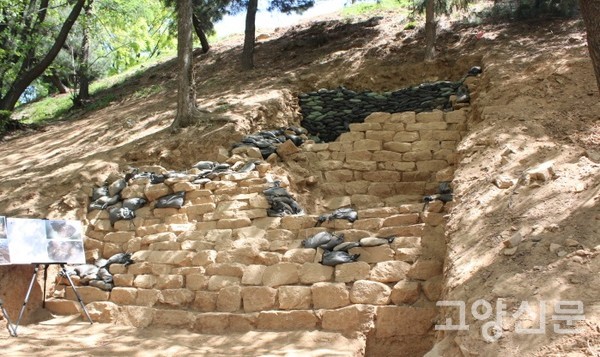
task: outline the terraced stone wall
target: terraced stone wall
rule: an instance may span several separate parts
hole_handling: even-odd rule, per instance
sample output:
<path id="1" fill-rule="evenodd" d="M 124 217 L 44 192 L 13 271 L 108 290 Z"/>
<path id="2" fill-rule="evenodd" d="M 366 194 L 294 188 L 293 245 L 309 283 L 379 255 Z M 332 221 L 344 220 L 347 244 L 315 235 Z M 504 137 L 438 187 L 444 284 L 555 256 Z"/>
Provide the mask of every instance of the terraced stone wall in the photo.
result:
<path id="1" fill-rule="evenodd" d="M 183 327 L 206 333 L 222 333 L 255 330 L 307 330 L 316 329 L 368 335 L 367 351 L 374 355 L 393 350 L 415 356 L 428 350 L 433 344 L 433 328 L 437 311 L 435 304 L 441 293 L 443 260 L 445 255 L 444 218 L 452 204 L 435 201 L 425 205 L 422 196 L 435 190 L 439 181 L 451 180 L 454 161 L 454 148 L 464 129 L 465 110 L 451 112 L 372 114 L 362 123 L 355 124 L 335 142 L 321 144 L 305 143 L 298 152 L 288 157 L 316 177 L 325 197 L 323 211 L 300 216 L 268 217 L 266 209 L 270 206 L 262 193 L 272 179 L 288 179 L 274 176 L 271 164 L 263 163 L 253 172 L 222 175 L 220 179 L 199 186 L 181 178 L 154 185 L 145 180 L 129 186 L 122 193 L 123 197 L 145 197 L 151 204 L 136 211 L 136 218 L 130 221 L 117 221 L 111 226 L 107 212 L 96 210 L 89 213 L 85 245 L 89 259 L 108 257 L 118 252 L 132 252 L 135 263 L 129 266 L 111 265 L 115 286 L 110 292 L 87 286 L 78 288 L 93 319 L 100 321 L 115 321 L 140 327 L 154 325 Z M 344 233 L 346 242 L 369 236 L 397 236 L 393 242 L 382 246 L 352 248 L 349 253 L 361 255 L 358 261 L 333 267 L 320 264 L 321 250 L 301 248 L 302 240 L 322 230 Z M 71 288 L 58 284 L 47 307 L 56 313 L 73 313 L 79 308 Z M 318 214 L 346 205 L 355 205 L 359 218 L 354 222 L 336 220 L 315 228 Z M 157 198 L 181 190 L 186 191 L 183 208 L 153 208 Z"/>

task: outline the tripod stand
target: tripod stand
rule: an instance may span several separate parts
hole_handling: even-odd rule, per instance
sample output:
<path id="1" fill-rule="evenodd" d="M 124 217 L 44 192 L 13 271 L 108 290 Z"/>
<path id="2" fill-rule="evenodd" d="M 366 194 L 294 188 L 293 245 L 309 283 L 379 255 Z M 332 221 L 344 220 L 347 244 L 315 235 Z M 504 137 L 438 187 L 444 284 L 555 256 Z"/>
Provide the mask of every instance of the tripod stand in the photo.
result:
<path id="1" fill-rule="evenodd" d="M 1 298 L 0 300 L 0 308 L 4 317 L 6 318 L 7 322 L 7 328 L 9 332 L 9 333 L 12 337 L 16 337 L 17 336 L 16 331 L 17 330 L 13 329 L 13 326 L 7 311 L 6 310 L 3 304 L 3 300 Z"/>
<path id="2" fill-rule="evenodd" d="M 31 280 L 22 306 L 17 320 L 15 324 L 12 328 L 12 336 L 17 337 L 17 329 L 20 323 L 24 313 L 27 304 L 29 300 L 32 289 L 37 276 L 40 265 L 44 265 L 44 276 L 43 299 L 42 307 L 45 307 L 46 284 L 47 276 L 47 270 L 50 264 L 59 264 L 61 268 L 61 271 L 67 279 L 75 294 L 82 309 L 90 324 L 94 324 L 82 300 L 80 295 L 75 286 L 66 269 L 65 264 L 67 263 L 33 263 L 34 267 L 33 275 Z M 9 316 L 6 313 L 5 316 Z M 10 327 L 9 330 L 10 333 Z"/>

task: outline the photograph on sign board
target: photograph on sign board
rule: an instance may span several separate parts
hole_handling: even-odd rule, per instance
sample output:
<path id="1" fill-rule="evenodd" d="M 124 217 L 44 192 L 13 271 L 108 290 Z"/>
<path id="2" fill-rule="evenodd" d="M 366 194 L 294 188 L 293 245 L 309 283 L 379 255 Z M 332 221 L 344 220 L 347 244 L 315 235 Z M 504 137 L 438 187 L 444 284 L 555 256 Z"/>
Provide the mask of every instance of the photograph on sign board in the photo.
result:
<path id="1" fill-rule="evenodd" d="M 80 241 L 50 240 L 52 241 L 48 241 L 48 246 L 47 248 L 48 256 L 52 262 L 64 262 L 72 264 L 85 264 L 85 256 L 82 242 Z"/>
<path id="2" fill-rule="evenodd" d="M 20 218 L 9 218 L 7 220 L 7 233 L 9 244 L 10 260 L 12 264 L 24 264 L 49 262 L 46 246 L 46 229 L 44 220 Z"/>
<path id="3" fill-rule="evenodd" d="M 6 239 L 0 239 L 0 265 L 3 265 L 10 264 L 10 256 L 8 244 L 8 240 Z"/>
<path id="4" fill-rule="evenodd" d="M 46 239 L 59 239 L 80 240 L 82 239 L 81 230 L 81 225 L 79 221 L 61 220 L 47 220 L 46 223 Z"/>
<path id="5" fill-rule="evenodd" d="M 7 239 L 7 234 L 6 221 L 6 217 L 4 216 L 0 216 L 0 239 Z"/>

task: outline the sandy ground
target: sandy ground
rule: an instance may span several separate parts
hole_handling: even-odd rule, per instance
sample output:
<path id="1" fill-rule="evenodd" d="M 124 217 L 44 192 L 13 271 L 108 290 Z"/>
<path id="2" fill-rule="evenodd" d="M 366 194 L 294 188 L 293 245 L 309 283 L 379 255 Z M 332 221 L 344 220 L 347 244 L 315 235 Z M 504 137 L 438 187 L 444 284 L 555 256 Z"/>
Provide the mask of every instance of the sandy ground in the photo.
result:
<path id="1" fill-rule="evenodd" d="M 77 316 L 65 316 L 55 318 L 36 324 L 21 326 L 17 329 L 18 337 L 10 337 L 6 328 L 0 334 L 0 347 L 4 356 L 40 356 L 45 355 L 68 356 L 208 356 L 323 356 L 356 356 L 361 354 L 364 349 L 364 341 L 348 339 L 339 334 L 316 331 L 288 332 L 250 332 L 242 334 L 218 335 L 209 335 L 194 333 L 187 330 L 173 329 L 168 330 L 151 328 L 138 329 L 131 327 L 97 323 L 91 324 Z"/>

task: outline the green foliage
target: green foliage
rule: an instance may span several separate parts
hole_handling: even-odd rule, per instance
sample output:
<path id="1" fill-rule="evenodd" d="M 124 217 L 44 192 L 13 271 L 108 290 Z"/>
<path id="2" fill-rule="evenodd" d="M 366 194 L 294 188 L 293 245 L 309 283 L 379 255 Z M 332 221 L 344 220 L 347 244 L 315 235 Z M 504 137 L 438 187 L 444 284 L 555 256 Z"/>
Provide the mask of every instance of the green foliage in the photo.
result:
<path id="1" fill-rule="evenodd" d="M 400 11 L 408 9 L 412 6 L 412 1 L 408 0 L 380 0 L 380 1 L 373 3 L 372 2 L 368 3 L 358 2 L 352 5 L 344 7 L 342 11 L 342 16 L 347 17 L 352 17 L 364 15 L 368 15 L 368 14 L 383 10 L 391 10 Z"/>
<path id="2" fill-rule="evenodd" d="M 495 19 L 528 19 L 551 16 L 556 17 L 572 17 L 579 14 L 578 0 L 523 0 L 519 1 L 511 0 L 500 0 L 495 2 L 493 6 L 481 15 Z"/>
<path id="3" fill-rule="evenodd" d="M 132 96 L 133 98 L 140 99 L 146 98 L 159 93 L 163 91 L 163 88 L 159 85 L 154 85 L 143 87 L 137 90 Z"/>

